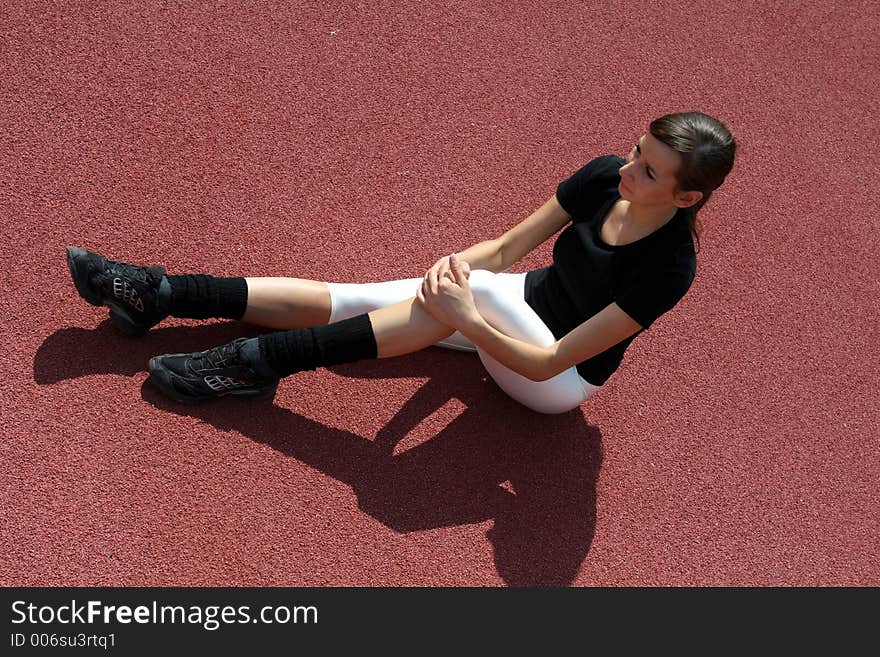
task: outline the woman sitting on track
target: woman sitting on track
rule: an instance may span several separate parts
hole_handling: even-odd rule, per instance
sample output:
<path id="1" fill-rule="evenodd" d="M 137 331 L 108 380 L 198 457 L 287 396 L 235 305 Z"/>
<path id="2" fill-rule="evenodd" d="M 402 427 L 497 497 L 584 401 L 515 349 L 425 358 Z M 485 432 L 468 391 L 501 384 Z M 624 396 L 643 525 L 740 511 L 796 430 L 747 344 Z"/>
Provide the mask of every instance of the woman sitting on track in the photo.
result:
<path id="1" fill-rule="evenodd" d="M 218 278 L 206 275 L 167 276 L 161 267 L 143 267 L 110 260 L 80 248 L 68 247 L 68 264 L 77 290 L 91 305 L 109 305 L 111 320 L 126 333 L 140 335 L 166 317 L 237 319 L 280 330 L 190 354 L 164 354 L 149 360 L 150 380 L 172 399 L 193 404 L 229 395 L 257 399 L 273 397 L 281 378 L 303 370 L 366 359 L 398 356 L 434 345 L 477 352 L 488 372 L 506 393 L 535 412 L 558 413 L 576 408 L 590 397 L 619 366 L 626 348 L 638 334 L 677 303 L 689 289 L 696 271 L 697 212 L 733 168 L 736 143 L 726 126 L 703 112 L 669 114 L 652 122 L 625 159 L 612 154 L 595 158 L 559 185 L 555 194 L 531 215 L 499 237 L 438 260 L 423 277 L 367 284 L 328 283 L 292 278 Z M 553 264 L 524 274 L 503 272 L 564 227 L 553 248 Z"/>

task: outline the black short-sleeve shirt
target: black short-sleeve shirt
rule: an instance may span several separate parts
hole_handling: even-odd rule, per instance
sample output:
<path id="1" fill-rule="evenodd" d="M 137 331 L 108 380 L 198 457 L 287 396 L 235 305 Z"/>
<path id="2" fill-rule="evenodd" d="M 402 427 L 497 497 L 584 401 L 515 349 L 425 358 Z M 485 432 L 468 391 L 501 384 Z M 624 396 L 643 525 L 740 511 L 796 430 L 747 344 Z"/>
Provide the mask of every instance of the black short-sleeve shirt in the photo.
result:
<path id="1" fill-rule="evenodd" d="M 696 258 L 693 240 L 685 214 L 680 211 L 666 224 L 651 234 L 630 244 L 615 246 L 606 244 L 599 233 L 606 215 L 620 196 L 618 189 L 620 178 L 618 171 L 626 161 L 617 155 L 605 155 L 595 158 L 559 185 L 556 194 L 560 204 L 573 220 L 557 237 L 553 250 L 553 265 L 527 273 L 525 287 L 526 301 L 559 339 L 610 304 L 615 303 L 646 330 L 660 315 L 675 306 L 688 290 L 696 274 Z M 577 366 L 579 373 L 593 385 L 602 385 L 619 366 L 625 350 L 640 332 Z"/>

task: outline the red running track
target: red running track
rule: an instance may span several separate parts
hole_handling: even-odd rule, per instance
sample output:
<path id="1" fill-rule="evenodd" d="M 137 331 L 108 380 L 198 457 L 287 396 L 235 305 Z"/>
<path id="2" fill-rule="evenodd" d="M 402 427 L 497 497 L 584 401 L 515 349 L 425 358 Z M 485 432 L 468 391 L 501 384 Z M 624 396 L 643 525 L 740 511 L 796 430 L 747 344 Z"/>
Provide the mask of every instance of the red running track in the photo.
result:
<path id="1" fill-rule="evenodd" d="M 5 2 L 0 12 L 0 207 L 3 239 L 2 504 L 0 583 L 4 585 L 352 585 L 356 586 L 829 585 L 880 585 L 878 521 L 878 166 L 878 8 L 872 2 L 728 3 L 509 3 L 492 0 L 478 3 L 260 3 L 211 7 L 169 2 L 94 4 Z M 117 334 L 102 312 L 77 299 L 65 266 L 64 246 L 77 244 L 119 259 L 217 275 L 286 275 L 338 281 L 371 281 L 421 275 L 437 257 L 499 234 L 544 202 L 559 181 L 597 154 L 624 153 L 653 117 L 692 108 L 715 115 L 730 125 L 740 144 L 736 169 L 702 213 L 705 229 L 697 279 L 684 301 L 635 342 L 617 376 L 582 409 L 557 417 L 537 416 L 504 397 L 472 354 L 430 349 L 410 356 L 301 374 L 284 381 L 274 403 L 223 403 L 193 410 L 164 401 L 145 381 L 147 359 L 157 353 L 205 348 L 257 330 L 241 324 L 170 321 L 139 341 Z M 523 272 L 549 263 L 551 240 L 512 269 Z"/>

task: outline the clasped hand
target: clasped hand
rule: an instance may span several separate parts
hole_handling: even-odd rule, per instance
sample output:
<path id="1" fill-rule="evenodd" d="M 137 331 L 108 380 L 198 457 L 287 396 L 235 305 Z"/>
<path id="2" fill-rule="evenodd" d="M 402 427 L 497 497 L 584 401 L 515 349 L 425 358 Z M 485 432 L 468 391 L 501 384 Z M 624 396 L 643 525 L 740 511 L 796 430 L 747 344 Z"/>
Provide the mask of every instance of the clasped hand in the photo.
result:
<path id="1" fill-rule="evenodd" d="M 455 254 L 441 258 L 428 270 L 416 295 L 417 300 L 429 314 L 442 323 L 457 330 L 479 318 L 469 284 L 470 267 L 468 263 L 457 258 Z"/>

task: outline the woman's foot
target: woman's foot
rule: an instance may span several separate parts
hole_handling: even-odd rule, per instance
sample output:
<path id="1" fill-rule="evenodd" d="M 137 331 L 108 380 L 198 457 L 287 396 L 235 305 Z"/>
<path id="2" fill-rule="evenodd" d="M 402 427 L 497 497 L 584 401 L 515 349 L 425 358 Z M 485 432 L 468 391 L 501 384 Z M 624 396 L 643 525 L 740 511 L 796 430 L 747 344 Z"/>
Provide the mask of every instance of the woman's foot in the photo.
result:
<path id="1" fill-rule="evenodd" d="M 81 297 L 91 304 L 97 306 L 109 306 L 111 321 L 128 335 L 141 335 L 168 315 L 162 308 L 167 306 L 166 298 L 170 293 L 170 287 L 160 293 L 165 270 L 160 267 L 143 267 L 107 259 L 97 254 L 78 247 L 68 246 L 67 251 L 68 266 L 75 286 Z"/>
<path id="2" fill-rule="evenodd" d="M 165 354 L 152 358 L 149 363 L 150 379 L 164 394 L 181 403 L 196 404 L 214 400 L 227 395 L 251 399 L 266 399 L 274 397 L 279 381 L 260 360 L 257 339 L 240 338 L 227 344 L 200 352 L 185 354 Z"/>

